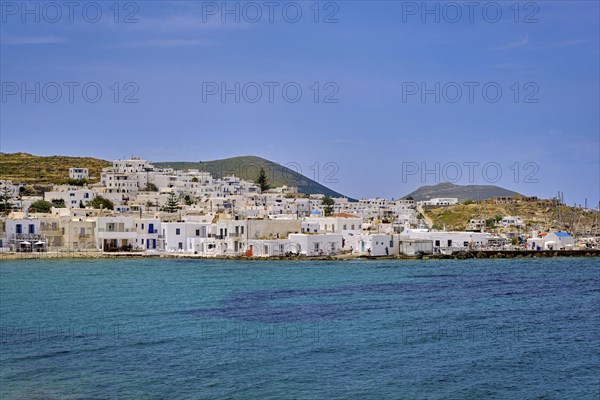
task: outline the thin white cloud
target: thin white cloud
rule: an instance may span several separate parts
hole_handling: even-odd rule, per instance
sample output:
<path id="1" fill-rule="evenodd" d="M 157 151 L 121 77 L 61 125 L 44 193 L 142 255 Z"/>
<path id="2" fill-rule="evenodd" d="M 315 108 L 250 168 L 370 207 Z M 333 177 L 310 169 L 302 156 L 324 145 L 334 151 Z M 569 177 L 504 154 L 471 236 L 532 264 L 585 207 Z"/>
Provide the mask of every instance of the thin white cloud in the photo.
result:
<path id="1" fill-rule="evenodd" d="M 50 44 L 54 44 L 65 43 L 66 41 L 64 38 L 55 36 L 16 36 L 4 35 L 0 42 L 3 45 L 29 45 Z"/>
<path id="2" fill-rule="evenodd" d="M 155 39 L 153 40 L 147 40 L 141 41 L 127 42 L 120 44 L 114 47 L 162 47 L 166 48 L 173 47 L 201 46 L 208 46 L 216 44 L 216 42 L 212 40 L 204 39 Z"/>
<path id="3" fill-rule="evenodd" d="M 141 18 L 137 24 L 132 24 L 128 27 L 135 30 L 144 30 L 178 32 L 190 32 L 220 29 L 232 29 L 249 27 L 254 24 L 244 22 L 243 20 L 237 22 L 231 18 L 226 22 L 222 22 L 219 16 L 204 17 L 200 15 L 189 14 L 191 15 L 174 15 L 163 18 Z"/>
<path id="4" fill-rule="evenodd" d="M 525 34 L 521 39 L 493 48 L 493 50 L 505 50 L 522 47 L 527 45 L 529 42 L 529 35 Z"/>
<path id="5" fill-rule="evenodd" d="M 565 47 L 570 47 L 579 45 L 584 44 L 590 42 L 589 40 L 583 39 L 573 39 L 569 40 L 566 40 L 549 45 L 548 47 L 556 48 Z"/>

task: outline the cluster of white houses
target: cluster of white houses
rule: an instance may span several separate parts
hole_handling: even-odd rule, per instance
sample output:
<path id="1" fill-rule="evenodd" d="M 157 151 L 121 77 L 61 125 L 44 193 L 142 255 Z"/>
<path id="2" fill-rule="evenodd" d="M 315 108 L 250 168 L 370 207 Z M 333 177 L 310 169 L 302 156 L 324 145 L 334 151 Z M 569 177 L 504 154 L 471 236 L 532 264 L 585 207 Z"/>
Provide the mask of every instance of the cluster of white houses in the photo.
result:
<path id="1" fill-rule="evenodd" d="M 441 232 L 428 230 L 419 218 L 415 202 L 410 199 L 395 200 L 373 199 L 352 202 L 345 198 L 335 198 L 332 206 L 323 205 L 323 195 L 298 195 L 296 188 L 283 186 L 263 193 L 256 184 L 231 176 L 216 179 L 209 173 L 197 170 L 158 169 L 143 159 L 115 160 L 112 166 L 102 170 L 99 183 L 85 186 L 55 185 L 52 190 L 44 193 L 43 200 L 63 203 L 65 207 L 54 208 L 47 214 L 28 213 L 27 209 L 31 203 L 42 198 L 18 196 L 18 186 L 6 181 L 0 181 L 0 186 L 14 195 L 13 204 L 22 211 L 14 211 L 0 221 L 0 250 L 5 251 L 130 251 L 154 253 L 194 254 L 204 256 L 241 256 L 264 257 L 293 255 L 324 256 L 345 253 L 376 256 L 411 255 L 486 247 L 491 238 L 489 234 L 480 232 Z M 91 208 L 90 203 L 98 196 L 110 200 L 114 206 L 113 210 Z M 89 179 L 87 168 L 70 168 L 70 179 Z M 557 249 L 568 245 L 568 237 L 558 236 L 551 243 Z M 165 211 L 165 206 L 174 198 L 178 199 L 178 209 Z M 453 204 L 455 199 L 433 199 L 430 203 Z"/>

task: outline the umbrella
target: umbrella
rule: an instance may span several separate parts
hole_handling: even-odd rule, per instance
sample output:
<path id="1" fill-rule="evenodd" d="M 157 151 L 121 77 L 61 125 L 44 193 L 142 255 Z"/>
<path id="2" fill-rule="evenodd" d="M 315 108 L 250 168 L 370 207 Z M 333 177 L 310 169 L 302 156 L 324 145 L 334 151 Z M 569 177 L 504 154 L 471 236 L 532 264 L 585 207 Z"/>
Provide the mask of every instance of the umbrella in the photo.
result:
<path id="1" fill-rule="evenodd" d="M 23 242 L 20 243 L 26 245 L 31 245 L 31 243 L 27 241 L 23 241 Z"/>
<path id="2" fill-rule="evenodd" d="M 46 243 L 42 241 L 39 241 L 34 244 L 39 245 L 43 245 Z"/>

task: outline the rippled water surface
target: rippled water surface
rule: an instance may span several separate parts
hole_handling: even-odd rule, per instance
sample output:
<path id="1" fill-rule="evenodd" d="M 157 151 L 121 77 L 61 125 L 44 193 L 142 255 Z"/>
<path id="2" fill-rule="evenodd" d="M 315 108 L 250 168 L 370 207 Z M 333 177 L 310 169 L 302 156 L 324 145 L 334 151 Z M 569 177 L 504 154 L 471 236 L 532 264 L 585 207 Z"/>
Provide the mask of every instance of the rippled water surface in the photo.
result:
<path id="1" fill-rule="evenodd" d="M 600 263 L 592 259 L 576 259 L 300 262 L 161 260 L 106 260 L 1 261 L 0 270 L 0 315 L 2 343 L 0 349 L 0 399 L 132 399 L 263 398 L 458 399 L 504 398 L 509 399 L 600 399 Z"/>

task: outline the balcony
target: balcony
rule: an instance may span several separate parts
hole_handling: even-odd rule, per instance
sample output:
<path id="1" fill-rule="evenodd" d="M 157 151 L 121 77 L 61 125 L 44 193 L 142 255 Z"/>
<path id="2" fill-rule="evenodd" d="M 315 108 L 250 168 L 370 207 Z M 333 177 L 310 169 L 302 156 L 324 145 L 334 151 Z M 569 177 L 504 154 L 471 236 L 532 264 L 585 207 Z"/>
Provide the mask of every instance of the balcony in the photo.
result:
<path id="1" fill-rule="evenodd" d="M 37 240 L 44 240 L 44 236 L 39 234 L 16 234 L 11 238 L 17 241 L 26 241 Z"/>
<path id="2" fill-rule="evenodd" d="M 132 228 L 115 229 L 99 228 L 98 227 L 98 232 L 106 232 L 115 233 L 132 232 L 136 232 L 136 230 Z"/>

